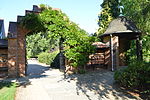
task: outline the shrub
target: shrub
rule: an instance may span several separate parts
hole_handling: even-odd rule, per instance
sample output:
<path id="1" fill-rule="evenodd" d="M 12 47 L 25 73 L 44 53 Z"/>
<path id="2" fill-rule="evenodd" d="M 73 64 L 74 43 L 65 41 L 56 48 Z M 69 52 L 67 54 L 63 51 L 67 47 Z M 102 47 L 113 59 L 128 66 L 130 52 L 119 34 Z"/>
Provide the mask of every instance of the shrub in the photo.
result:
<path id="1" fill-rule="evenodd" d="M 59 51 L 55 51 L 51 53 L 43 52 L 38 55 L 38 61 L 42 63 L 49 64 L 51 65 L 52 61 L 53 62 Z"/>
<path id="2" fill-rule="evenodd" d="M 131 63 L 130 63 L 128 67 L 127 68 L 116 71 L 114 75 L 114 78 L 116 81 L 117 82 L 121 85 L 125 87 L 127 87 L 131 89 L 137 89 L 141 91 L 141 92 L 150 93 L 149 89 L 150 91 L 150 63 L 148 63 L 140 61 L 135 61 Z"/>

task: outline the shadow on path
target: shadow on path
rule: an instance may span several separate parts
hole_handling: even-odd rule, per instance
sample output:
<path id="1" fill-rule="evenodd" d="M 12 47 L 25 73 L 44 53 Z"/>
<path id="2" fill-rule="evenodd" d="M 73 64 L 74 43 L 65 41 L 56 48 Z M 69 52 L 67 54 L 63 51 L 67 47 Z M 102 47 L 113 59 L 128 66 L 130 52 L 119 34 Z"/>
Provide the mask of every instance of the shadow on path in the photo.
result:
<path id="1" fill-rule="evenodd" d="M 23 86 L 24 88 L 29 85 L 31 85 L 31 83 L 30 79 L 37 79 L 45 77 L 46 77 L 48 76 L 44 73 L 47 71 L 52 70 L 48 65 L 45 65 L 39 64 L 37 60 L 28 60 L 27 71 L 27 76 L 25 77 L 18 78 L 17 81 L 19 84 L 19 86 Z"/>
<path id="2" fill-rule="evenodd" d="M 82 91 L 82 93 L 83 93 L 87 96 L 88 100 L 93 100 L 92 96 L 91 98 L 91 93 L 90 93 L 91 91 L 94 92 L 95 95 L 98 95 L 98 100 L 125 100 L 134 99 L 138 100 L 137 98 L 127 93 L 126 93 L 123 91 L 118 87 L 117 86 L 114 82 L 113 75 L 115 73 L 107 70 L 105 70 L 101 69 L 103 70 L 92 72 L 90 72 L 86 74 L 82 74 L 70 75 L 66 77 L 66 79 L 73 80 L 77 80 L 76 87 L 77 95 L 80 95 L 80 92 L 78 91 Z"/>

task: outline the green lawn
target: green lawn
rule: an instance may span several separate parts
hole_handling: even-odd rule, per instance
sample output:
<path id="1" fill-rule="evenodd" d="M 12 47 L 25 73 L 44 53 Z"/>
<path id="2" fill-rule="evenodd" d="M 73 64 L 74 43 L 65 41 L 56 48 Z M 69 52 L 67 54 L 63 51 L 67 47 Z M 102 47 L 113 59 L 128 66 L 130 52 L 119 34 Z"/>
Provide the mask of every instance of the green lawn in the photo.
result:
<path id="1" fill-rule="evenodd" d="M 16 85 L 17 87 L 16 83 L 8 82 L 0 82 L 0 100 L 14 100 L 16 89 Z"/>

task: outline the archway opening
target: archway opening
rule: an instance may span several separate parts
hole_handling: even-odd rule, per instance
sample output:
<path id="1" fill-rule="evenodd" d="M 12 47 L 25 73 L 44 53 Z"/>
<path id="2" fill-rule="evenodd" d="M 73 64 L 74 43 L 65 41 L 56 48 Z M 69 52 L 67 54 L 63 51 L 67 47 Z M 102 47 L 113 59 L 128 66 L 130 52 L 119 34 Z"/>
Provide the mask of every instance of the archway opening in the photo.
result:
<path id="1" fill-rule="evenodd" d="M 11 25 L 16 27 L 12 29 L 14 30 L 10 30 L 8 42 L 10 43 L 8 50 L 9 53 L 8 58 L 8 62 L 9 68 L 8 72 L 10 76 L 23 76 L 25 75 L 27 71 L 26 62 L 27 56 L 26 58 L 26 39 L 27 35 L 31 35 L 33 36 L 35 35 L 34 39 L 30 39 L 33 40 L 37 37 L 40 37 L 36 40 L 38 41 L 32 43 L 34 43 L 31 47 L 34 47 L 34 49 L 40 50 L 40 51 L 32 55 L 38 57 L 42 51 L 44 53 L 40 55 L 43 56 L 46 51 L 46 53 L 51 53 L 53 51 L 57 51 L 58 48 L 59 50 L 59 62 L 57 58 L 58 63 L 53 64 L 53 65 L 57 64 L 57 68 L 59 63 L 59 69 L 62 71 L 66 70 L 65 69 L 65 61 L 67 61 L 70 63 L 67 63 L 69 67 L 73 67 L 77 69 L 74 71 L 81 69 L 81 70 L 85 68 L 87 63 L 89 59 L 88 58 L 90 54 L 94 52 L 95 48 L 92 44 L 96 39 L 97 38 L 93 36 L 89 36 L 89 34 L 78 26 L 78 25 L 71 21 L 69 19 L 60 9 L 54 9 L 50 7 L 43 5 L 42 4 L 40 8 L 37 6 L 33 6 L 33 10 L 31 11 L 26 10 L 26 15 L 24 16 L 18 16 L 17 21 L 18 22 L 12 23 L 13 24 Z M 37 46 L 34 44 L 40 41 L 45 41 L 52 42 L 53 46 L 48 44 L 49 45 L 44 46 L 42 50 L 40 46 L 43 46 L 45 42 L 41 44 L 37 43 L 38 44 Z M 58 54 L 57 57 L 53 57 L 52 61 L 56 58 L 58 57 Z M 32 49 L 28 50 L 27 51 L 33 51 L 33 49 Z M 67 60 L 63 59 L 66 57 Z M 50 57 L 54 55 L 53 53 Z M 30 44 L 30 40 L 28 43 Z M 45 54 L 45 56 L 44 57 L 48 55 Z M 13 43 L 14 41 L 14 44 L 10 44 Z M 15 33 L 14 31 L 15 28 Z M 14 52 L 15 49 L 15 54 Z"/>

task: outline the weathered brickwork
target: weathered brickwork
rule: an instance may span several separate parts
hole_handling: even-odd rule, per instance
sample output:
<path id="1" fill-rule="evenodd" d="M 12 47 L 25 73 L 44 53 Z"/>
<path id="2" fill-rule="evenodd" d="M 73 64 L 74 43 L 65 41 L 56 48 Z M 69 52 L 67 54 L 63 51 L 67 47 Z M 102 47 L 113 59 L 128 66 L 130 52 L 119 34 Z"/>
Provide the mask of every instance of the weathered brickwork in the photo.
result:
<path id="1" fill-rule="evenodd" d="M 17 77 L 17 72 L 18 74 L 17 69 L 17 39 L 15 38 L 9 38 L 8 41 L 8 45 L 9 43 L 8 48 L 8 76 L 11 77 Z"/>
<path id="2" fill-rule="evenodd" d="M 18 38 L 17 36 L 18 42 L 17 40 L 18 44 L 18 66 L 19 76 L 25 76 L 26 64 L 26 53 L 25 55 L 26 50 L 25 45 L 26 45 L 25 40 L 25 36 L 28 32 L 28 31 L 20 26 L 18 26 Z"/>

